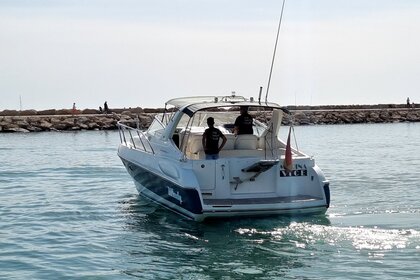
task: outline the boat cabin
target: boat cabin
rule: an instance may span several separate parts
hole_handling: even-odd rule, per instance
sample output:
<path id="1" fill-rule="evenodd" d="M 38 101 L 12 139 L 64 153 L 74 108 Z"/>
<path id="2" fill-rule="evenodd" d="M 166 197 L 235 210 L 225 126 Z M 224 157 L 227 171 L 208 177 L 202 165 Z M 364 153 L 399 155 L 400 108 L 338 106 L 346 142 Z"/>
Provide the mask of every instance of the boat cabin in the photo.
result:
<path id="1" fill-rule="evenodd" d="M 215 121 L 214 126 L 220 130 L 228 140 L 220 152 L 218 157 L 245 157 L 278 158 L 279 152 L 283 154 L 284 145 L 277 137 L 280 127 L 284 109 L 273 103 L 260 103 L 245 99 L 244 97 L 198 97 L 196 98 L 179 98 L 168 101 L 166 105 L 165 112 L 156 116 L 146 133 L 150 137 L 154 137 L 172 142 L 174 147 L 180 152 L 180 156 L 192 160 L 205 159 L 205 155 L 202 143 L 202 139 L 204 131 L 208 127 L 206 122 L 208 117 L 213 117 Z M 235 135 L 234 130 L 234 124 L 236 119 L 240 114 L 240 108 L 245 105 L 253 119 L 253 134 L 247 134 Z"/>

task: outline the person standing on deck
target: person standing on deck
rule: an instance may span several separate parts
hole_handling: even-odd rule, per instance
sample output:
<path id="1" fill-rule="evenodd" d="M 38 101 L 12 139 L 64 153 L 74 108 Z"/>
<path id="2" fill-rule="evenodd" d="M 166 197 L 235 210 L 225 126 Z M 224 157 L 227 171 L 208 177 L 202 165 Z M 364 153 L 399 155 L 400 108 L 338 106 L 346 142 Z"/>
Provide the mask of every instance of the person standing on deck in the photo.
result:
<path id="1" fill-rule="evenodd" d="M 220 130 L 214 127 L 214 118 L 210 116 L 207 120 L 207 123 L 209 127 L 203 134 L 202 140 L 202 144 L 206 155 L 206 160 L 211 159 L 215 160 L 219 158 L 219 153 L 220 151 L 224 146 L 227 140 L 227 139 Z M 222 138 L 222 143 L 219 147 L 219 139 Z"/>
<path id="2" fill-rule="evenodd" d="M 246 134 L 253 134 L 253 130 L 252 126 L 253 124 L 253 120 L 252 116 L 248 114 L 248 107 L 246 106 L 242 106 L 241 105 L 240 110 L 241 115 L 236 118 L 234 125 L 234 131 L 235 135 Z"/>

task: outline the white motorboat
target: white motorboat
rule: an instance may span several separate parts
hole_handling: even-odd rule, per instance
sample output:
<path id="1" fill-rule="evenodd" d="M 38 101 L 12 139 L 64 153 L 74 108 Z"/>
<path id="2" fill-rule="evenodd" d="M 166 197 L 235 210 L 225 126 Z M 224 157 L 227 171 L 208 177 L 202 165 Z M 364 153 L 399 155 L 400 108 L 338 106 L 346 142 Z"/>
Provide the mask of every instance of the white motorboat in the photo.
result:
<path id="1" fill-rule="evenodd" d="M 300 214 L 324 214 L 330 203 L 329 183 L 313 158 L 290 146 L 290 142 L 279 139 L 282 117 L 288 111 L 274 103 L 260 102 L 233 95 L 224 97 L 193 97 L 172 99 L 166 103 L 165 112 L 157 115 L 148 129 L 144 131 L 129 126 L 123 123 L 118 123 L 121 143 L 117 153 L 134 181 L 140 195 L 187 218 L 199 221 L 210 218 L 249 216 L 263 216 L 279 214 L 293 215 Z M 207 127 L 206 121 L 207 117 L 213 117 L 217 128 L 226 136 L 227 140 L 217 159 L 206 159 L 202 143 L 203 133 Z M 235 135 L 232 128 L 241 106 L 248 106 L 253 119 L 253 134 Z M 291 166 L 285 164 L 285 160 L 292 160 Z M 266 121 L 258 121 L 266 116 L 270 118 Z M 287 158 L 287 149 L 292 158 Z"/>

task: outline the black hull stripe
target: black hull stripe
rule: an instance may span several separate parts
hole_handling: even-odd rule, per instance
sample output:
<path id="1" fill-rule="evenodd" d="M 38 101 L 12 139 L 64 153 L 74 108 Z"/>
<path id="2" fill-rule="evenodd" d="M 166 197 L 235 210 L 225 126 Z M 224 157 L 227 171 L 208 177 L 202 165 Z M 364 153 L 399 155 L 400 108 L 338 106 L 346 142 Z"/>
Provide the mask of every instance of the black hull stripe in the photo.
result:
<path id="1" fill-rule="evenodd" d="M 138 194 L 145 198 L 151 201 L 152 202 L 157 204 L 162 207 L 166 209 L 182 216 L 188 219 L 193 220 L 194 220 L 194 218 L 193 216 L 189 216 L 175 208 L 169 206 L 159 201 L 154 199 L 154 198 L 149 196 L 143 192 Z"/>
<path id="2" fill-rule="evenodd" d="M 161 198 L 174 204 L 193 214 L 201 214 L 203 211 L 199 194 L 196 189 L 187 189 L 166 179 L 156 174 L 125 159 L 122 160 L 128 172 L 136 182 Z M 172 207 L 154 199 L 152 200 L 178 213 L 179 211 Z M 181 214 L 185 216 L 185 212 Z M 146 196 L 150 199 L 150 196 Z"/>

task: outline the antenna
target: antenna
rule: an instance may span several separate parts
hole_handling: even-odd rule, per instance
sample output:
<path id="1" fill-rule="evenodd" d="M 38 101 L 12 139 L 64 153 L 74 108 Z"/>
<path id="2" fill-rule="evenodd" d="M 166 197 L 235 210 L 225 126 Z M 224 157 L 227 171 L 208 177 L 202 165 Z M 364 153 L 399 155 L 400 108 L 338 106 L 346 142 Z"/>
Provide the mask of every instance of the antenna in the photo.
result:
<path id="1" fill-rule="evenodd" d="M 22 100 L 21 95 L 19 95 L 20 105 L 20 111 L 22 111 Z"/>
<path id="2" fill-rule="evenodd" d="M 279 22 L 276 39 L 273 54 L 270 71 L 269 76 L 266 93 L 265 100 L 266 104 L 267 102 L 267 101 L 270 85 L 272 73 L 274 63 L 275 59 L 276 52 L 278 41 L 280 31 L 281 23 L 282 21 L 284 8 L 286 0 L 283 0 L 283 2 L 280 17 Z"/>
<path id="3" fill-rule="evenodd" d="M 261 97 L 263 88 L 261 85 L 260 87 L 258 101 L 258 102 L 261 106 Z"/>

